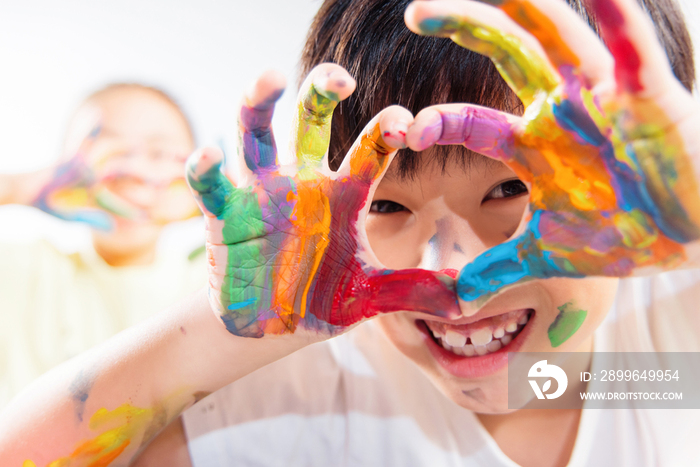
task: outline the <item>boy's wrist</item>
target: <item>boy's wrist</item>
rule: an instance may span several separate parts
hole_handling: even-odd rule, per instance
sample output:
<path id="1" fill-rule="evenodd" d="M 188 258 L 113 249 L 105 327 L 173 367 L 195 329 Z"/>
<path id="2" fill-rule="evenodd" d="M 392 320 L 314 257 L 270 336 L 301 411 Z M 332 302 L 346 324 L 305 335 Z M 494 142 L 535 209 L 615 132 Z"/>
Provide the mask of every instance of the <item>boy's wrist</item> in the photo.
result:
<path id="1" fill-rule="evenodd" d="M 188 370 L 193 374 L 183 376 L 185 381 L 197 381 L 200 390 L 211 392 L 231 383 L 266 365 L 282 358 L 316 341 L 304 333 L 266 336 L 262 338 L 241 337 L 231 334 L 219 317 L 218 310 L 213 309 L 206 290 L 201 290 L 194 299 L 197 304 L 193 307 L 194 313 L 187 315 L 184 323 L 179 326 L 179 332 L 185 340 L 188 336 L 196 341 L 183 347 L 175 352 L 183 352 L 183 362 L 191 361 L 192 365 Z M 200 349 L 200 355 L 193 359 L 188 355 L 195 347 Z"/>

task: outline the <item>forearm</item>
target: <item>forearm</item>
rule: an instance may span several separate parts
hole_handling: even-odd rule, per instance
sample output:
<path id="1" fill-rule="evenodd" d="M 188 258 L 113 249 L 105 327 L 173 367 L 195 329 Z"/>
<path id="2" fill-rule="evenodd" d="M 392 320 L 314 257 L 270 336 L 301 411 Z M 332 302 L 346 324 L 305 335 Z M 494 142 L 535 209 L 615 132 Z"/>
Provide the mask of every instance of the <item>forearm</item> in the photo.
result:
<path id="1" fill-rule="evenodd" d="M 12 204 L 31 205 L 34 201 L 43 187 L 50 181 L 56 168 L 51 167 L 32 172 L 12 174 L 0 174 L 0 205 Z"/>
<path id="2" fill-rule="evenodd" d="M 79 446 L 97 449 L 97 454 L 83 459 L 86 463 L 116 455 L 120 464 L 127 464 L 161 430 L 180 413 L 202 396 L 242 377 L 251 372 L 296 350 L 305 344 L 292 336 L 261 340 L 233 336 L 222 326 L 209 307 L 206 294 L 202 291 L 183 304 L 111 339 L 100 346 L 56 368 L 38 380 L 8 406 L 0 416 L 0 465 L 21 465 L 28 459 L 41 466 L 63 458 L 77 459 Z"/>

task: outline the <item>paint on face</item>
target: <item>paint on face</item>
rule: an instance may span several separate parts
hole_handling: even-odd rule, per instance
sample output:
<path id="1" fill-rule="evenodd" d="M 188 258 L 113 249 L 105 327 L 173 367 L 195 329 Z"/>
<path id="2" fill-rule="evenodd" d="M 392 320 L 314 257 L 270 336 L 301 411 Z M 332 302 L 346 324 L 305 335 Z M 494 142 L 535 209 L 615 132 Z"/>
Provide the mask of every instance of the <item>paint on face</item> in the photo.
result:
<path id="1" fill-rule="evenodd" d="M 48 464 L 48 467 L 61 467 L 69 465 L 87 465 L 97 467 L 106 467 L 119 457 L 133 442 L 140 442 L 153 434 L 155 429 L 161 429 L 163 425 L 164 410 L 158 408 L 144 409 L 125 404 L 113 410 L 100 409 L 90 418 L 89 427 L 92 431 L 101 432 L 97 437 L 81 442 L 69 456 L 54 461 Z M 24 467 L 36 466 L 31 460 L 25 460 Z"/>
<path id="2" fill-rule="evenodd" d="M 486 109 L 464 107 L 460 112 L 435 117 L 435 123 L 427 126 L 422 138 L 440 144 L 463 144 L 470 149 L 501 159 L 530 187 L 529 221 L 525 234 L 489 250 L 463 269 L 458 282 L 458 293 L 464 301 L 485 300 L 504 287 L 534 278 L 600 276 L 628 276 L 638 269 L 653 267 L 669 269 L 685 261 L 684 243 L 700 238 L 700 196 L 691 161 L 680 135 L 664 112 L 650 100 L 627 94 L 603 101 L 590 88 L 579 71 L 580 61 L 557 33 L 557 26 L 528 0 L 499 0 L 495 4 L 532 33 L 550 52 L 549 58 L 556 70 L 535 53 L 530 52 L 519 39 L 467 18 L 452 16 L 425 19 L 420 26 L 425 33 L 448 36 L 461 45 L 491 57 L 502 75 L 526 106 L 523 126 L 513 127 L 505 115 Z M 622 16 L 612 1 L 595 0 L 593 5 L 607 30 L 611 52 L 618 58 L 616 69 L 624 91 L 640 91 L 640 61 L 629 40 Z"/>
<path id="3" fill-rule="evenodd" d="M 587 315 L 587 311 L 578 309 L 574 306 L 572 302 L 568 302 L 558 308 L 559 313 L 548 329 L 548 336 L 552 347 L 557 348 L 574 335 L 583 323 Z"/>
<path id="4" fill-rule="evenodd" d="M 457 251 L 455 248 L 461 249 L 456 242 L 452 241 L 455 236 L 453 228 L 453 223 L 450 217 L 446 217 L 441 219 L 436 220 L 436 232 L 431 238 L 428 243 L 427 255 L 425 267 L 432 270 L 437 270 L 444 266 L 446 261 L 450 254 L 450 250 Z"/>

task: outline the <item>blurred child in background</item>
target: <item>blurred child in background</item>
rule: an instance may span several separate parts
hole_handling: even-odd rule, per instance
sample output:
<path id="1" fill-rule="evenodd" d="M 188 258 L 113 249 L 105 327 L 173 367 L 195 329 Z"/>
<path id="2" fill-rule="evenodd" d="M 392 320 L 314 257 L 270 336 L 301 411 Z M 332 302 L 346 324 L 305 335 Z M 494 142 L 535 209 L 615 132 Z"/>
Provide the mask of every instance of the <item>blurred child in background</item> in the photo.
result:
<path id="1" fill-rule="evenodd" d="M 92 234 L 92 245 L 77 253 L 65 254 L 45 240 L 29 244 L 0 244 L 0 315 L 4 324 L 0 327 L 0 408 L 25 385 L 50 368 L 149 316 L 205 284 L 206 272 L 202 255 L 191 258 L 157 253 L 157 244 L 164 227 L 169 223 L 190 218 L 198 213 L 184 180 L 184 161 L 193 150 L 194 138 L 188 119 L 174 101 L 160 90 L 137 84 L 114 84 L 95 92 L 82 103 L 69 123 L 64 148 L 65 158 L 56 166 L 35 172 L 0 176 L 0 204 L 32 205 L 62 219 L 89 223 Z"/>

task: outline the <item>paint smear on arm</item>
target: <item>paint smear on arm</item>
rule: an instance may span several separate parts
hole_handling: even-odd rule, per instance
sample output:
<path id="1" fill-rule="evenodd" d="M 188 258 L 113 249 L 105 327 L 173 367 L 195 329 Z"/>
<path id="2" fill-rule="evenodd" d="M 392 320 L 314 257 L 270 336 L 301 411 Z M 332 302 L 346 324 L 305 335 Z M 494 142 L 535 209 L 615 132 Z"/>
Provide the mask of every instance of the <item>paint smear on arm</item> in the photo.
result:
<path id="1" fill-rule="evenodd" d="M 91 417 L 89 426 L 94 431 L 104 431 L 93 439 L 82 441 L 69 456 L 58 459 L 48 464 L 48 467 L 59 467 L 75 465 L 97 467 L 108 466 L 122 454 L 127 447 L 134 441 L 140 442 L 146 433 L 154 429 L 154 423 L 162 422 L 162 408 L 142 408 L 134 407 L 128 404 L 124 404 L 111 411 L 104 408 L 99 410 Z M 23 463 L 23 467 L 36 467 L 35 463 L 29 459 Z"/>

